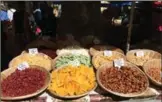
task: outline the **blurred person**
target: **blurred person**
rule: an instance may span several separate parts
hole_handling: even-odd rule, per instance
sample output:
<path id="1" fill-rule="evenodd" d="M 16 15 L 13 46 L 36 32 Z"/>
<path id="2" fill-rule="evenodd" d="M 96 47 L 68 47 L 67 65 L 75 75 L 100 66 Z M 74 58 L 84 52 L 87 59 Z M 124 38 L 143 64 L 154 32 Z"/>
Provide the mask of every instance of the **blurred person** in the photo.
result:
<path id="1" fill-rule="evenodd" d="M 1 64 L 2 62 L 1 67 L 1 71 L 5 70 L 6 69 L 7 69 L 9 61 L 13 58 L 6 50 L 6 46 L 7 34 L 7 27 L 5 26 L 7 26 L 5 21 L 1 21 L 1 38 L 2 36 L 1 41 L 1 57 L 2 61 Z"/>
<path id="2" fill-rule="evenodd" d="M 18 8 L 16 12 L 14 13 L 13 18 L 13 29 L 15 33 L 15 36 L 18 42 L 18 44 L 22 44 L 20 46 L 20 50 L 23 50 L 25 46 L 30 40 L 30 32 L 31 34 L 30 29 L 29 21 L 28 17 L 29 19 L 29 15 L 25 10 L 25 2 L 21 1 L 19 1 L 18 4 Z"/>
<path id="3" fill-rule="evenodd" d="M 56 18 L 54 14 L 53 13 L 53 8 L 49 6 L 45 1 L 44 3 L 41 7 L 42 15 L 42 29 L 43 35 L 51 36 L 51 37 L 55 38 L 56 36 Z"/>
<path id="4" fill-rule="evenodd" d="M 54 8 L 53 10 L 53 14 L 54 14 L 56 18 L 57 16 L 58 18 L 59 14 L 58 8 Z"/>
<path id="5" fill-rule="evenodd" d="M 9 5 L 8 6 L 9 9 L 7 10 L 7 14 L 10 21 L 14 20 L 13 19 L 13 15 L 15 11 L 16 13 L 16 10 Z"/>
<path id="6" fill-rule="evenodd" d="M 42 15 L 40 7 L 40 3 L 36 1 L 37 2 L 33 2 L 34 7 L 33 8 L 34 12 L 33 10 L 33 15 L 36 23 L 38 27 L 39 26 L 41 29 L 42 27 Z"/>
<path id="7" fill-rule="evenodd" d="M 3 3 L 1 3 L 0 6 L 1 10 L 0 11 L 0 21 L 8 21 L 9 19 L 7 13 L 7 8 L 5 4 Z"/>

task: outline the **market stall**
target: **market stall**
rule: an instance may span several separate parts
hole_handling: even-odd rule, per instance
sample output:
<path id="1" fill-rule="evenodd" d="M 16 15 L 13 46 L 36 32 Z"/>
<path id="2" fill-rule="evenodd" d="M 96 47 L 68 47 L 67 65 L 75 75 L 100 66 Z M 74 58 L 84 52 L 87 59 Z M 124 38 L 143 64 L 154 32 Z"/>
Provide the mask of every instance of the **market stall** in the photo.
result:
<path id="1" fill-rule="evenodd" d="M 59 49 L 56 50 L 56 58 L 49 57 L 54 54 L 41 53 L 43 49 L 39 50 L 38 48 L 28 48 L 28 50 L 24 51 L 18 56 L 11 60 L 9 64 L 9 68 L 2 72 L 1 73 L 1 85 L 2 91 L 1 100 L 5 102 L 10 101 L 18 101 L 27 102 L 30 100 L 34 102 L 34 100 L 37 101 L 41 100 L 43 102 L 63 102 L 67 100 L 71 100 L 74 102 L 102 102 L 130 100 L 139 100 L 144 99 L 142 100 L 152 99 L 157 100 L 160 96 L 160 88 L 162 84 L 161 75 L 161 54 L 155 51 L 146 49 L 137 49 L 128 51 L 125 55 L 121 49 L 117 48 L 117 52 L 112 46 L 98 45 L 96 47 L 92 47 L 88 49 L 81 47 L 76 46 Z"/>
<path id="2" fill-rule="evenodd" d="M 142 101 L 142 102 L 151 100 L 156 101 L 161 101 L 161 88 L 162 84 L 161 75 L 162 70 L 161 61 L 162 56 L 159 52 L 149 49 L 130 49 L 130 45 L 131 29 L 132 20 L 131 19 L 129 28 L 127 45 L 127 52 L 126 52 L 119 48 L 111 45 L 105 44 L 101 44 L 101 40 L 95 36 L 87 36 L 83 37 L 81 41 L 77 41 L 72 35 L 69 35 L 63 39 L 57 37 L 55 41 L 48 39 L 42 37 L 31 43 L 27 45 L 25 49 L 17 56 L 12 59 L 8 64 L 8 68 L 1 72 L 1 101 L 4 102 L 100 102 L 133 101 Z"/>

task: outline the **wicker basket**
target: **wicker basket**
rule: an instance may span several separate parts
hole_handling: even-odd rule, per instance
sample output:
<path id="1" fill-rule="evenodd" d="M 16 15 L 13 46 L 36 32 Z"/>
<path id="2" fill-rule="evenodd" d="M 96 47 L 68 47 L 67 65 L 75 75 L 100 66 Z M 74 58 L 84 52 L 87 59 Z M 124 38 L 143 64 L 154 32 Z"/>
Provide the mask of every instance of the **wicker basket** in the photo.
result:
<path id="1" fill-rule="evenodd" d="M 42 50 L 38 48 L 38 52 L 42 54 L 41 55 L 45 54 L 46 55 L 53 59 L 58 55 L 54 54 L 56 53 L 56 51 L 51 49 L 43 49 L 45 50 L 49 51 L 47 50 L 52 51 L 53 55 L 57 55 L 56 56 L 52 58 L 50 55 L 43 52 L 42 51 Z M 25 50 L 21 52 L 21 54 L 25 54 L 28 53 L 28 50 Z"/>
<path id="2" fill-rule="evenodd" d="M 90 55 L 93 56 L 98 53 L 105 50 L 109 50 L 116 51 L 123 54 L 125 53 L 119 48 L 113 46 L 107 45 L 97 45 L 90 48 Z"/>
<path id="3" fill-rule="evenodd" d="M 29 65 L 36 65 L 44 68 L 48 70 L 49 71 L 51 71 L 53 69 L 52 60 L 50 57 L 42 53 L 39 53 L 35 55 L 31 55 L 27 53 L 24 53 L 16 57 L 9 62 L 9 69 L 11 67 L 12 68 L 16 67 L 20 64 L 25 61 L 27 61 Z M 38 57 L 39 57 L 40 58 L 38 59 L 38 58 L 37 59 L 36 61 L 31 61 L 31 60 L 29 62 L 29 59 L 32 59 L 33 60 L 34 58 L 34 57 Z M 42 60 L 42 62 L 46 63 L 41 65 L 40 64 L 39 60 L 40 59 Z"/>
<path id="4" fill-rule="evenodd" d="M 47 88 L 48 92 L 54 97 L 62 99 L 75 99 L 80 98 L 87 95 L 91 92 L 95 90 L 96 89 L 98 85 L 97 82 L 96 82 L 94 87 L 90 90 L 84 93 L 79 95 L 67 96 L 63 96 L 59 95 L 53 91 L 52 91 Z M 53 71 L 59 71 L 59 70 L 64 68 L 66 66 L 62 66 L 58 68 Z"/>
<path id="5" fill-rule="evenodd" d="M 129 62 L 125 61 L 125 65 L 124 66 L 131 68 L 132 68 L 139 71 L 140 72 L 144 75 L 145 75 L 145 77 L 147 80 L 147 87 L 143 92 L 135 93 L 131 93 L 127 94 L 115 92 L 110 90 L 110 89 L 105 88 L 102 84 L 99 77 L 101 72 L 107 68 L 110 68 L 114 66 L 113 62 L 109 62 L 104 64 L 101 66 L 100 67 L 97 71 L 96 75 L 98 84 L 102 87 L 101 88 L 105 90 L 105 91 L 118 96 L 125 97 L 137 97 L 142 95 L 146 92 L 149 87 L 149 82 L 147 77 L 143 71 L 135 65 Z"/>
<path id="6" fill-rule="evenodd" d="M 152 78 L 148 73 L 147 75 L 147 70 L 149 70 L 151 68 L 160 68 L 162 73 L 162 65 L 161 67 L 162 60 L 160 59 L 153 59 L 148 61 L 143 65 L 143 69 L 146 74 L 153 84 L 160 86 L 162 86 L 162 83 L 158 82 Z"/>
<path id="7" fill-rule="evenodd" d="M 125 61 L 126 59 L 125 55 L 122 54 L 118 52 L 114 51 L 112 51 L 112 56 L 108 58 L 112 58 L 108 61 L 104 61 L 99 64 L 101 65 L 95 64 L 97 63 L 95 62 L 100 63 L 98 62 L 99 58 L 104 56 L 104 52 L 100 52 L 96 54 L 96 55 L 92 57 L 92 62 L 93 66 L 97 69 L 103 64 L 109 62 L 113 62 L 113 60 L 123 58 Z"/>
<path id="8" fill-rule="evenodd" d="M 135 49 L 137 50 L 132 50 L 128 52 L 127 52 L 126 56 L 127 60 L 134 64 L 138 66 L 143 66 L 143 64 L 149 60 L 154 59 L 161 59 L 161 54 L 155 51 L 146 49 Z M 144 53 L 144 57 L 138 57 L 136 56 L 136 52 L 138 52 L 139 51 L 143 51 Z"/>
<path id="9" fill-rule="evenodd" d="M 20 100 L 30 98 L 36 96 L 41 93 L 47 88 L 50 83 L 51 79 L 50 74 L 46 69 L 39 66 L 29 66 L 32 67 L 36 68 L 40 70 L 41 70 L 46 73 L 47 77 L 46 78 L 45 85 L 40 89 L 36 92 L 28 95 L 15 97 L 3 97 L 1 94 L 1 100 Z M 18 68 L 9 68 L 7 69 L 2 72 L 1 73 L 1 81 L 2 81 L 16 70 Z"/>

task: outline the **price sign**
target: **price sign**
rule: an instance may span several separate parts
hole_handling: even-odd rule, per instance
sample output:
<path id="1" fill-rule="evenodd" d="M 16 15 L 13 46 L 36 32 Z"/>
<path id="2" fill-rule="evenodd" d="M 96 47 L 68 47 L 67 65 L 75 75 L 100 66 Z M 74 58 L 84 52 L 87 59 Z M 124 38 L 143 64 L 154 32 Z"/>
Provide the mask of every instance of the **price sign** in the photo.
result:
<path id="1" fill-rule="evenodd" d="M 137 51 L 136 54 L 137 57 L 143 57 L 144 56 L 144 52 L 142 51 Z"/>
<path id="2" fill-rule="evenodd" d="M 83 98 L 84 102 L 92 102 L 90 100 L 90 96 L 88 95 Z"/>
<path id="3" fill-rule="evenodd" d="M 120 68 L 123 66 L 124 66 L 124 59 L 115 59 L 114 62 L 114 66 Z"/>
<path id="4" fill-rule="evenodd" d="M 29 64 L 26 62 L 24 62 L 20 64 L 17 66 L 18 71 L 19 70 L 23 70 L 27 68 L 29 68 Z"/>
<path id="5" fill-rule="evenodd" d="M 108 50 L 105 50 L 104 52 L 104 56 L 112 56 L 112 51 Z"/>
<path id="6" fill-rule="evenodd" d="M 32 48 L 28 50 L 29 52 L 29 54 L 33 55 L 38 54 L 38 49 L 36 48 Z"/>

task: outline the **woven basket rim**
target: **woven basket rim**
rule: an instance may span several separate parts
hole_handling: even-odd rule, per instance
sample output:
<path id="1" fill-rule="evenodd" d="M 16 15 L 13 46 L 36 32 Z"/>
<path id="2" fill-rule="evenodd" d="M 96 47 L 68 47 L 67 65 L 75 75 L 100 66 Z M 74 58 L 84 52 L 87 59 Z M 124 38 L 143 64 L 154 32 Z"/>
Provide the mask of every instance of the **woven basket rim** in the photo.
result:
<path id="1" fill-rule="evenodd" d="M 21 58 L 19 57 L 26 55 L 30 55 L 28 53 L 24 52 L 21 53 L 21 54 L 12 59 L 9 63 L 8 67 L 10 68 L 11 67 L 16 67 L 14 66 L 13 66 L 13 62 L 17 59 Z M 52 58 L 51 58 L 45 54 L 43 53 L 39 53 L 35 55 L 38 56 L 42 56 L 46 57 L 50 62 L 51 60 L 51 68 L 47 69 L 46 67 L 46 70 L 51 71 L 53 68 L 52 62 Z M 38 65 L 37 64 L 37 66 L 38 66 Z"/>
<path id="2" fill-rule="evenodd" d="M 153 84 L 160 86 L 162 86 L 162 83 L 158 82 L 149 75 L 146 71 L 147 69 L 148 71 L 148 67 L 147 66 L 151 63 L 158 62 L 156 61 L 161 62 L 162 60 L 160 59 L 152 59 L 150 60 L 145 63 L 144 64 L 142 68 L 143 68 L 143 70 L 147 76 L 151 81 Z"/>
<path id="3" fill-rule="evenodd" d="M 135 56 L 136 51 L 137 53 L 137 51 L 150 52 L 154 53 L 155 55 L 159 55 L 161 58 L 161 53 L 158 52 L 153 50 L 147 49 L 135 49 L 131 50 L 126 53 L 126 57 L 128 61 L 133 63 L 139 66 L 144 66 L 139 64 L 135 61 L 131 61 L 134 59 L 129 57 L 132 56 L 130 55 L 134 54 L 133 56 Z M 153 59 L 155 58 L 150 58 L 150 60 Z M 143 64 L 144 64 L 144 63 L 143 62 Z"/>
<path id="4" fill-rule="evenodd" d="M 124 51 L 121 49 L 117 47 L 109 45 L 95 45 L 91 47 L 90 47 L 89 51 L 91 56 L 92 56 L 96 55 L 91 51 L 94 49 L 99 52 L 96 53 L 101 52 L 105 50 L 100 50 L 96 49 L 97 46 L 104 47 L 107 49 L 109 49 L 113 51 L 116 51 L 120 53 L 124 54 Z M 113 49 L 117 49 L 118 50 L 113 50 Z"/>

